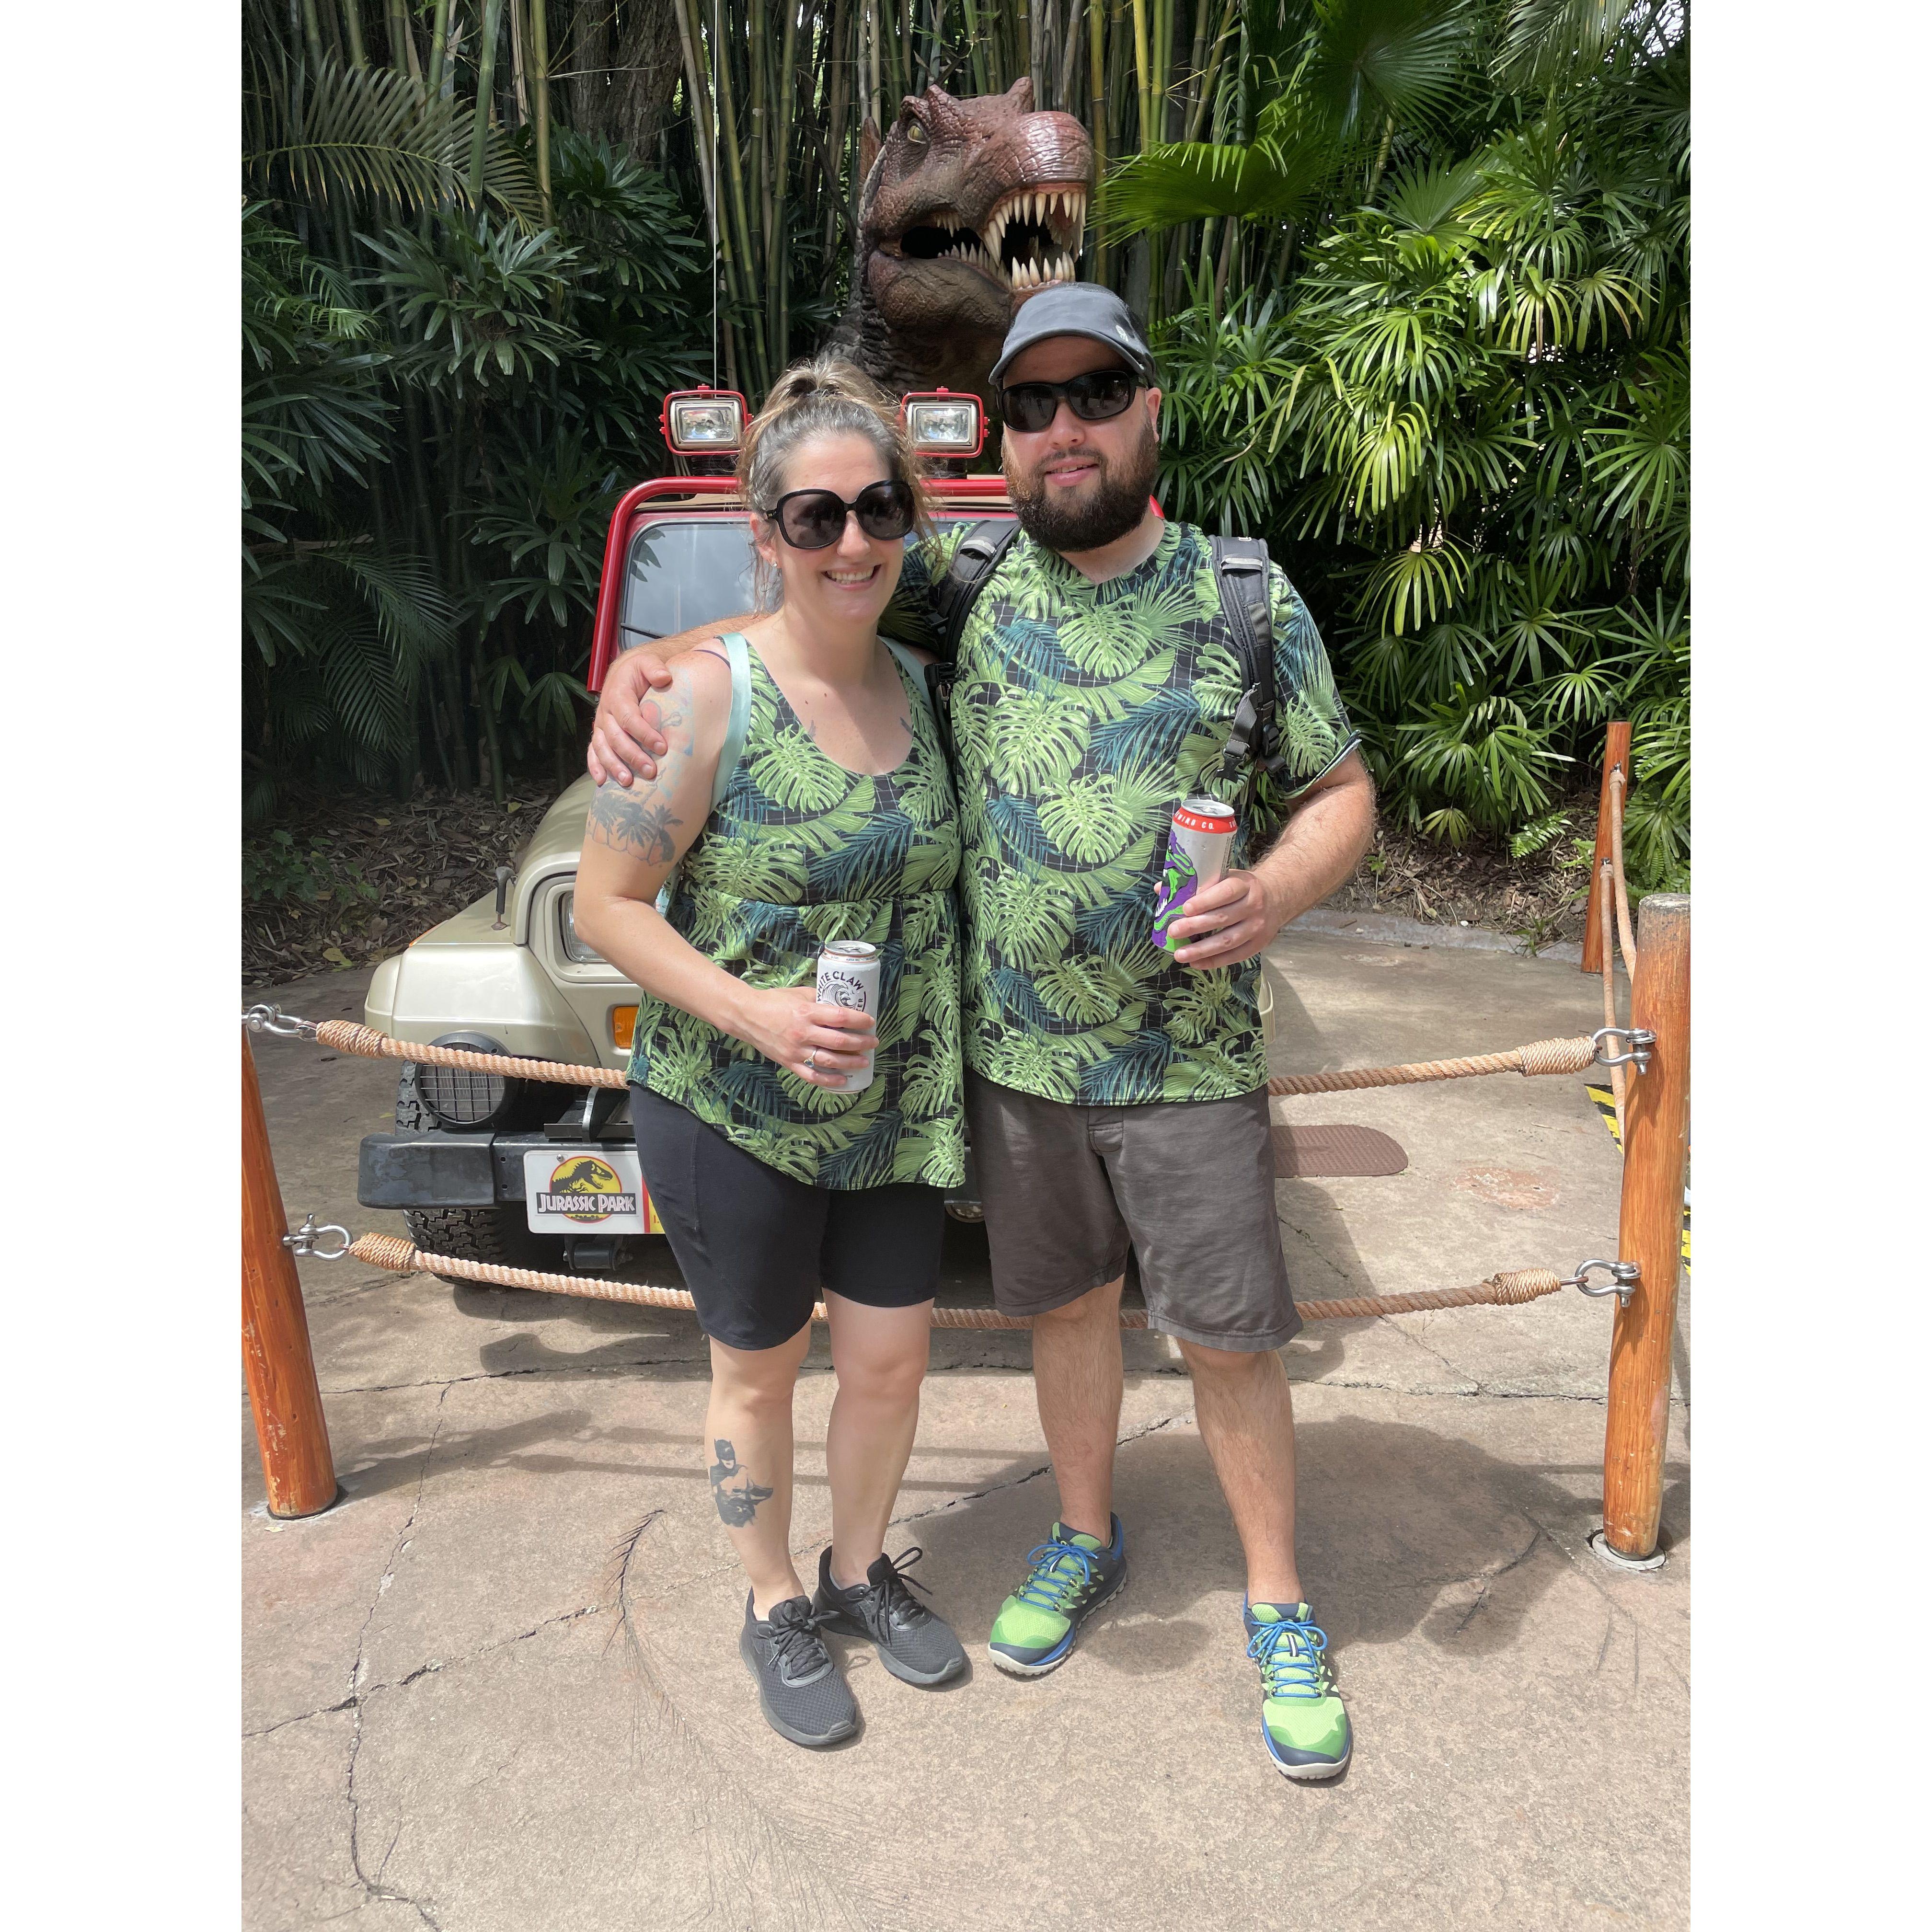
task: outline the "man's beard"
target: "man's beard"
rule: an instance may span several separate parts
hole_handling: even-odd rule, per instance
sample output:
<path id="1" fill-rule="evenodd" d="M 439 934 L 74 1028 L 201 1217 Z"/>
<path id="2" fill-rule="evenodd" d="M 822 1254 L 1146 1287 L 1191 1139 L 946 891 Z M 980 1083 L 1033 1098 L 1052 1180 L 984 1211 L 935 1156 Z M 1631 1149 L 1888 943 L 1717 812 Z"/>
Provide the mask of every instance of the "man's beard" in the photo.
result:
<path id="1" fill-rule="evenodd" d="M 1117 467 L 1106 455 L 1089 450 L 1099 466 L 1096 482 L 1090 490 L 1077 492 L 1085 500 L 1077 503 L 1055 501 L 1043 476 L 1020 477 L 1003 463 L 1016 518 L 1022 527 L 1036 542 L 1058 554 L 1082 554 L 1102 548 L 1125 536 L 1142 521 L 1158 471 L 1158 438 L 1149 424 L 1136 452 Z"/>

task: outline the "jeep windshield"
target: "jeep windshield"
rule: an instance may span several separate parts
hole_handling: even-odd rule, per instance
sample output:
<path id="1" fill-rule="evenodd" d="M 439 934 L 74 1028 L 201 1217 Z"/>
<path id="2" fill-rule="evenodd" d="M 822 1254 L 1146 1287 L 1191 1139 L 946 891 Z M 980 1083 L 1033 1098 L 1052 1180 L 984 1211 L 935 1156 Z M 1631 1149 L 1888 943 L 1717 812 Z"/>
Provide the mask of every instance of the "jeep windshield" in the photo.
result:
<path id="1" fill-rule="evenodd" d="M 747 524 L 742 515 L 650 520 L 640 527 L 630 544 L 620 622 L 620 649 L 626 649 L 752 609 L 752 557 Z M 980 518 L 941 514 L 933 519 L 938 529 Z"/>

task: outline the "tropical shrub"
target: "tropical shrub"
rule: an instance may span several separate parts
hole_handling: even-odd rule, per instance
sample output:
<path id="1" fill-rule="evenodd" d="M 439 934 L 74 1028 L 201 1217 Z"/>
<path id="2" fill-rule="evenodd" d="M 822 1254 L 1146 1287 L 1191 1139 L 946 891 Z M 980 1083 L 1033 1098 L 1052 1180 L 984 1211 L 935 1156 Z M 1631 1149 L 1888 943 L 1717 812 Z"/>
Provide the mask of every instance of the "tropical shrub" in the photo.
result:
<path id="1" fill-rule="evenodd" d="M 1490 80 L 1526 73 L 1523 90 L 1481 102 L 1480 140 L 1459 154 L 1451 130 L 1424 128 L 1378 174 L 1373 199 L 1338 214 L 1308 242 L 1288 290 L 1245 291 L 1219 319 L 1209 291 L 1166 326 L 1162 344 L 1169 381 L 1167 495 L 1181 514 L 1271 533 L 1318 608 L 1385 800 L 1400 820 L 1456 845 L 1478 833 L 1516 836 L 1522 850 L 1556 836 L 1575 760 L 1592 761 L 1606 718 L 1634 721 L 1630 862 L 1642 886 L 1682 881 L 1688 862 L 1688 44 L 1681 36 L 1629 48 L 1587 76 L 1498 55 Z"/>

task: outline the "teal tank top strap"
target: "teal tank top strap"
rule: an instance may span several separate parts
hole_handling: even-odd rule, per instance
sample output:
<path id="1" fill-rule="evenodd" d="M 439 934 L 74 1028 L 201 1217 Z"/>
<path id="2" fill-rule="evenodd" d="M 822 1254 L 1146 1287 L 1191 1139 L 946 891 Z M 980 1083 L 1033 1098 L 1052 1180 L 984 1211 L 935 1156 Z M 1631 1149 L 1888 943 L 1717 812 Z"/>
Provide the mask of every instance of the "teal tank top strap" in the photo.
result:
<path id="1" fill-rule="evenodd" d="M 731 700 L 725 735 L 722 745 L 712 789 L 711 805 L 714 811 L 725 796 L 743 749 L 749 725 L 752 698 L 749 643 L 742 632 L 722 634 L 731 676 Z"/>
<path id="2" fill-rule="evenodd" d="M 930 711 L 932 701 L 926 675 L 926 668 L 907 648 L 890 638 L 880 639 L 895 658 L 906 679 Z"/>
<path id="3" fill-rule="evenodd" d="M 731 697 L 725 734 L 722 744 L 711 790 L 710 809 L 715 812 L 729 790 L 748 731 L 752 696 L 748 640 L 740 633 L 722 634 L 731 676 Z M 655 904 L 659 915 L 668 916 L 682 867 L 674 867 L 660 890 Z"/>

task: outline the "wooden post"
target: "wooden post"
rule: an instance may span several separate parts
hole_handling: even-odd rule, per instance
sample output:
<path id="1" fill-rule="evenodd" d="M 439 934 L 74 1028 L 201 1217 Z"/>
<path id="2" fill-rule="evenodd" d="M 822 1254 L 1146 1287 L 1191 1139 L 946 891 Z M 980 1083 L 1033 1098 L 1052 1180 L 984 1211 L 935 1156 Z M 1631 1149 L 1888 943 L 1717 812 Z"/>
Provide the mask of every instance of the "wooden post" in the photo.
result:
<path id="1" fill-rule="evenodd" d="M 244 1033 L 242 1078 L 242 1335 L 244 1366 L 272 1514 L 280 1519 L 310 1516 L 326 1509 L 337 1498 L 338 1490 L 294 1256 L 283 1240 L 288 1227 L 273 1162 L 251 1048 Z"/>
<path id="2" fill-rule="evenodd" d="M 1624 770 L 1628 790 L 1630 724 L 1627 722 L 1612 722 L 1606 726 L 1605 751 L 1600 785 L 1600 799 L 1582 947 L 1582 972 L 1595 975 L 1602 970 L 1603 954 L 1598 910 L 1599 894 L 1604 890 L 1603 868 L 1611 856 L 1611 776 L 1619 766 Z"/>
<path id="3" fill-rule="evenodd" d="M 1604 1465 L 1604 1544 L 1611 1558 L 1643 1562 L 1656 1552 L 1666 1439 L 1689 1128 L 1690 899 L 1684 895 L 1648 896 L 1640 906 L 1638 960 L 1631 998 L 1631 1026 L 1655 1032 L 1648 1070 L 1631 1076 L 1624 1122 L 1624 1161 L 1617 1258 L 1640 1264 L 1642 1276 L 1615 1318 L 1610 1360 Z"/>

